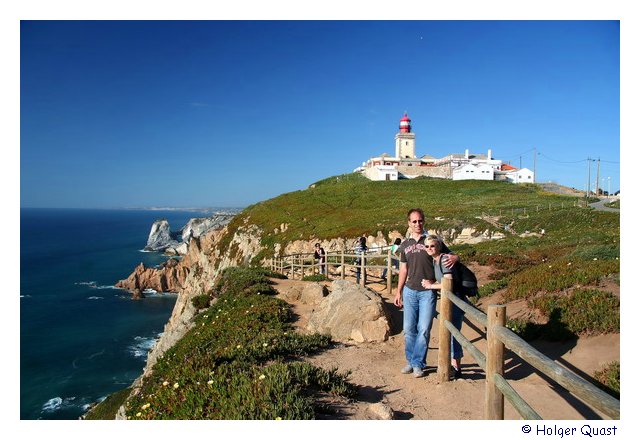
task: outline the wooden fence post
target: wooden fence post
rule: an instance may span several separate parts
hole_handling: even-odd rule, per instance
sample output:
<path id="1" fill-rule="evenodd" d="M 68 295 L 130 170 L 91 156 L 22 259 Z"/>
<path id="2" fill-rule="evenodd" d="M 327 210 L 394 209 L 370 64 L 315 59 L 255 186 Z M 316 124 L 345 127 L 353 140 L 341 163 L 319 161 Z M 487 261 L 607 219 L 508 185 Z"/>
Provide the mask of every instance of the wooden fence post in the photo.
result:
<path id="1" fill-rule="evenodd" d="M 290 256 L 291 266 L 291 279 L 293 280 L 295 278 L 294 261 L 294 256 Z"/>
<path id="2" fill-rule="evenodd" d="M 450 378 L 451 352 L 451 334 L 445 324 L 446 321 L 451 322 L 452 316 L 452 309 L 453 305 L 451 301 L 444 292 L 453 292 L 453 280 L 448 278 L 443 278 L 440 299 L 440 307 L 438 319 L 439 323 L 439 340 L 438 357 L 437 378 L 439 383 L 448 382 Z"/>
<path id="3" fill-rule="evenodd" d="M 344 280 L 345 278 L 345 264 L 344 247 L 341 252 L 341 279 Z"/>
<path id="4" fill-rule="evenodd" d="M 490 420 L 504 420 L 504 396 L 500 390 L 496 387 L 494 376 L 497 374 L 502 376 L 504 371 L 504 344 L 500 340 L 495 333 L 495 328 L 504 326 L 506 322 L 506 305 L 489 305 L 487 315 L 487 334 L 486 375 L 485 398 L 485 419 Z"/>
<path id="5" fill-rule="evenodd" d="M 392 268 L 392 255 L 391 248 L 388 249 L 387 262 L 387 273 L 386 271 L 387 279 L 387 290 L 389 295 L 393 294 L 392 293 L 392 275 L 393 277 Z"/>

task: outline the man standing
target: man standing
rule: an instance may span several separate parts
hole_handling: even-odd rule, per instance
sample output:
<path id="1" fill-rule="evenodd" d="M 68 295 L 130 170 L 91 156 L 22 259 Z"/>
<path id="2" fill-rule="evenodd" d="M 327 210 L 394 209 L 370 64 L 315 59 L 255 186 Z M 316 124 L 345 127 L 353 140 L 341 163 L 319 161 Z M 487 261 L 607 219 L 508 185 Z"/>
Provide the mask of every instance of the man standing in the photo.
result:
<path id="1" fill-rule="evenodd" d="M 424 227 L 425 213 L 419 208 L 414 208 L 409 211 L 407 216 L 410 235 L 399 247 L 400 257 L 400 266 L 397 292 L 393 303 L 400 308 L 404 305 L 403 322 L 403 329 L 405 340 L 405 356 L 408 364 L 400 371 L 405 374 L 413 373 L 414 377 L 423 377 L 426 366 L 426 357 L 432 324 L 435 313 L 437 298 L 436 292 L 432 290 L 426 290 L 422 285 L 422 279 L 435 280 L 432 256 L 428 255 L 425 240 L 428 234 Z M 452 266 L 460 259 L 455 255 L 450 255 L 446 267 Z M 449 249 L 443 244 L 443 253 L 450 253 Z"/>

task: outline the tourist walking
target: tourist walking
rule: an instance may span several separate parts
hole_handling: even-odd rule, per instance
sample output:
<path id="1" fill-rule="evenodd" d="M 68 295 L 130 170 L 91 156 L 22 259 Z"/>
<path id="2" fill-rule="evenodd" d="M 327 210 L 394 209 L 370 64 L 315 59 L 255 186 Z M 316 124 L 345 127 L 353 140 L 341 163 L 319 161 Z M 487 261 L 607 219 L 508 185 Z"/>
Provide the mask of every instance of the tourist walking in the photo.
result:
<path id="1" fill-rule="evenodd" d="M 356 260 L 354 264 L 356 265 L 356 284 L 360 284 L 361 275 L 364 279 L 364 283 L 366 284 L 366 268 L 364 274 L 361 274 L 361 271 L 362 259 L 366 253 L 368 249 L 366 242 L 366 237 L 360 236 L 358 240 L 356 245 L 354 249 L 355 254 L 360 256 Z"/>
<path id="2" fill-rule="evenodd" d="M 393 303 L 398 307 L 404 307 L 403 318 L 403 329 L 405 341 L 405 354 L 407 365 L 400 371 L 405 374 L 413 373 L 414 377 L 423 377 L 426 366 L 426 357 L 433 318 L 435 314 L 437 295 L 433 290 L 423 288 L 422 280 L 427 280 L 435 282 L 433 259 L 427 252 L 425 240 L 428 234 L 424 229 L 424 212 L 418 208 L 412 208 L 407 215 L 410 236 L 399 246 L 400 260 L 400 265 L 397 291 Z M 452 266 L 459 260 L 458 256 L 451 254 L 446 264 Z M 450 252 L 448 248 L 443 244 L 443 252 Z"/>
<path id="3" fill-rule="evenodd" d="M 391 254 L 397 256 L 397 251 L 402 240 L 400 238 L 396 238 L 392 246 L 391 247 Z M 399 259 L 393 259 L 392 262 L 393 265 L 398 271 L 400 262 Z M 387 267 L 385 267 L 381 276 L 382 280 L 386 281 L 387 273 Z"/>

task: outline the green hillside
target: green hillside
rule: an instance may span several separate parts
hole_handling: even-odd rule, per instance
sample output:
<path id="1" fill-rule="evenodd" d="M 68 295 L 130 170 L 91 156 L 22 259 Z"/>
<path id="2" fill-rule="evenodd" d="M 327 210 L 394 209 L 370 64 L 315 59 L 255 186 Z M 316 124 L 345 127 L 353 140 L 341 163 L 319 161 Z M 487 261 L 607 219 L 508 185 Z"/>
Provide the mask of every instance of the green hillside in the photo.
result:
<path id="1" fill-rule="evenodd" d="M 604 245 L 619 249 L 619 214 L 596 212 L 576 206 L 577 198 L 544 192 L 532 184 L 516 185 L 504 182 L 486 181 L 456 181 L 437 179 L 421 179 L 373 182 L 355 173 L 327 178 L 313 184 L 307 189 L 284 194 L 248 207 L 231 223 L 231 230 L 247 222 L 260 226 L 266 233 L 262 243 L 272 250 L 274 244 L 303 239 L 354 238 L 363 234 L 387 233 L 392 230 L 406 231 L 406 212 L 412 207 L 421 207 L 426 213 L 426 226 L 431 230 L 443 230 L 451 228 L 474 227 L 479 230 L 502 230 L 502 225 L 509 224 L 511 229 L 518 233 L 545 230 L 547 238 L 541 244 L 540 240 L 511 238 L 497 243 L 478 245 L 475 252 L 494 252 L 498 249 L 515 253 L 523 247 L 530 248 L 563 247 L 567 253 L 577 246 L 595 246 Z M 480 217 L 487 215 L 499 217 L 493 225 Z M 272 232 L 282 224 L 288 224 L 286 231 Z"/>
<path id="2" fill-rule="evenodd" d="M 548 193 L 535 184 L 517 185 L 505 182 L 485 181 L 456 181 L 436 179 L 422 179 L 373 182 L 355 173 L 325 179 L 311 185 L 308 189 L 284 194 L 248 207 L 232 221 L 231 229 L 247 223 L 255 224 L 265 231 L 262 242 L 266 249 L 252 260 L 258 266 L 263 258 L 273 255 L 275 243 L 285 245 L 288 241 L 339 238 L 354 238 L 363 234 L 387 233 L 393 230 L 406 231 L 406 212 L 413 207 L 421 207 L 426 213 L 426 227 L 433 231 L 443 231 L 454 228 L 472 227 L 479 231 L 490 230 L 504 232 L 507 238 L 470 245 L 451 246 L 467 262 L 474 262 L 493 267 L 492 280 L 481 287 L 481 295 L 485 296 L 501 290 L 505 301 L 526 299 L 531 309 L 536 309 L 553 321 L 541 328 L 528 322 L 513 322 L 513 327 L 532 338 L 565 339 L 576 335 L 619 331 L 619 298 L 602 286 L 609 280 L 619 284 L 619 265 L 620 243 L 619 214 L 580 207 L 576 197 Z M 285 231 L 273 232 L 283 224 L 289 225 Z M 528 232 L 540 233 L 544 229 L 543 236 L 526 236 Z M 227 247 L 222 239 L 221 250 Z"/>

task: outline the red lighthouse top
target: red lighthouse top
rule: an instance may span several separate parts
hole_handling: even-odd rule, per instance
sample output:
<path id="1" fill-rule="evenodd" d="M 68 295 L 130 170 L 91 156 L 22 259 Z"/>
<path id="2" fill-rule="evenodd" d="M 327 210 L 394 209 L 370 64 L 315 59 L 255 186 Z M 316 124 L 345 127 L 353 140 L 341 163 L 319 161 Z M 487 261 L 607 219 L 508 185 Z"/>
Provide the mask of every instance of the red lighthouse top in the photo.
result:
<path id="1" fill-rule="evenodd" d="M 411 132 L 411 121 L 406 112 L 405 112 L 403 117 L 401 118 L 400 123 L 400 132 L 403 133 L 407 133 Z"/>

